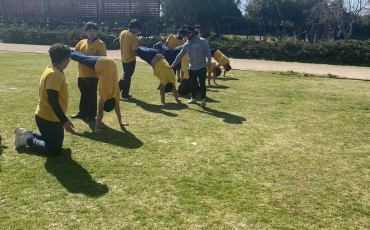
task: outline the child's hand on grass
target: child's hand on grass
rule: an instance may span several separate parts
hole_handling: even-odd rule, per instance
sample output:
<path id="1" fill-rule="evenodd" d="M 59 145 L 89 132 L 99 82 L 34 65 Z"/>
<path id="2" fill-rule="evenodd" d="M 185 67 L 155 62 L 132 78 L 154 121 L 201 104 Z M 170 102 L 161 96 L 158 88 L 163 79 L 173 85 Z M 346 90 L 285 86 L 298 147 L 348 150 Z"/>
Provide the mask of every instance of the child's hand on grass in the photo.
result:
<path id="1" fill-rule="evenodd" d="M 100 133 L 104 130 L 100 129 L 97 129 L 96 127 L 95 132 L 96 133 Z"/>

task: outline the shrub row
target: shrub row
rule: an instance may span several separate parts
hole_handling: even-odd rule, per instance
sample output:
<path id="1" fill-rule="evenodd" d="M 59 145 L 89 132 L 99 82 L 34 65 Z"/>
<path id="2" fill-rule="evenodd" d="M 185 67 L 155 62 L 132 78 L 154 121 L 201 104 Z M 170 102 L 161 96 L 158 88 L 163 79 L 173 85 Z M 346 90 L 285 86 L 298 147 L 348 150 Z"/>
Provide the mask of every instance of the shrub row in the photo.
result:
<path id="1" fill-rule="evenodd" d="M 215 37 L 211 37 L 207 39 L 210 47 L 219 49 L 227 56 L 235 58 L 255 59 L 259 59 L 281 61 L 291 61 L 311 63 L 346 65 L 365 66 L 370 66 L 370 40 L 363 41 L 351 40 L 346 41 L 342 40 L 338 41 L 331 40 L 321 41 L 314 43 L 304 42 L 290 39 L 282 40 L 278 40 L 256 41 L 251 39 L 247 40 L 219 39 Z"/>
<path id="2" fill-rule="evenodd" d="M 83 28 L 71 30 L 72 29 L 62 29 L 50 30 L 43 28 L 29 28 L 25 26 L 11 26 L 4 29 L 0 32 L 0 38 L 6 43 L 34 44 L 37 45 L 50 45 L 56 43 L 61 43 L 66 44 L 73 47 L 82 39 L 86 38 L 86 33 Z M 116 49 L 119 48 L 112 44 L 112 42 L 116 35 L 99 31 L 99 38 L 105 42 L 107 46 L 107 49 Z"/>
<path id="3" fill-rule="evenodd" d="M 226 56 L 234 58 L 259 59 L 281 61 L 293 61 L 311 63 L 334 64 L 343 65 L 370 66 L 370 40 L 362 41 L 351 40 L 347 41 L 342 40 L 338 41 L 328 40 L 315 43 L 304 42 L 290 39 L 280 40 L 274 40 L 256 41 L 253 39 L 239 39 L 235 40 L 227 37 L 221 39 L 211 35 L 207 40 L 211 48 L 217 48 L 223 52 Z M 50 45 L 54 43 L 63 43 L 73 47 L 82 39 L 86 38 L 85 32 L 82 28 L 73 30 L 67 29 L 49 30 L 42 28 L 33 28 L 11 26 L 0 31 L 0 38 L 7 43 L 15 43 L 45 45 Z M 99 38 L 105 42 L 108 49 L 119 49 L 113 43 L 114 38 L 119 34 L 110 34 L 99 30 Z M 165 37 L 142 38 L 140 42 L 143 46 L 151 47 L 158 41 L 165 41 Z"/>

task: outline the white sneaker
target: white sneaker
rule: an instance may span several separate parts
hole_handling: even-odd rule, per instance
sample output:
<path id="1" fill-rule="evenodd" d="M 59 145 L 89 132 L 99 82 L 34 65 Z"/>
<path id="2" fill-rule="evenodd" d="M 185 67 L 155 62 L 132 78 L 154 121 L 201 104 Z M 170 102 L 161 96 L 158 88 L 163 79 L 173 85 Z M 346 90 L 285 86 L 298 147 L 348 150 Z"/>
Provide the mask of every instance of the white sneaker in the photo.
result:
<path id="1" fill-rule="evenodd" d="M 196 103 L 196 99 L 192 98 L 186 103 L 191 104 Z"/>
<path id="2" fill-rule="evenodd" d="M 19 126 L 17 126 L 14 130 L 14 134 L 15 134 L 17 138 L 17 136 L 21 136 L 27 131 Z"/>
<path id="3" fill-rule="evenodd" d="M 203 107 L 207 106 L 206 105 L 205 99 L 202 99 L 201 102 L 200 106 Z"/>
<path id="4" fill-rule="evenodd" d="M 27 140 L 33 137 L 31 130 L 26 132 L 26 131 L 18 126 L 14 132 L 16 133 L 15 140 L 15 144 L 14 142 L 15 148 L 18 148 L 23 147 L 27 145 Z M 18 134 L 24 131 L 24 133 L 20 135 Z M 17 129 L 18 128 L 20 129 Z"/>

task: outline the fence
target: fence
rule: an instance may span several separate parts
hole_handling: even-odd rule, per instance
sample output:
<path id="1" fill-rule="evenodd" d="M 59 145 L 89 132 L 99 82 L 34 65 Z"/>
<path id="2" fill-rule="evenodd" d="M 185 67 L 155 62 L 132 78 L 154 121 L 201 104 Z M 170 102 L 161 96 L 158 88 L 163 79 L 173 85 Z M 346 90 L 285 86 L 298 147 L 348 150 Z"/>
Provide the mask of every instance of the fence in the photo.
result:
<path id="1" fill-rule="evenodd" d="M 21 18 L 24 20 L 63 18 L 83 18 L 106 19 L 113 19 L 128 20 L 132 18 L 145 18 L 145 20 L 159 20 L 160 14 L 160 0 L 1 0 L 3 11 L 3 17 L 6 21 L 8 19 Z"/>

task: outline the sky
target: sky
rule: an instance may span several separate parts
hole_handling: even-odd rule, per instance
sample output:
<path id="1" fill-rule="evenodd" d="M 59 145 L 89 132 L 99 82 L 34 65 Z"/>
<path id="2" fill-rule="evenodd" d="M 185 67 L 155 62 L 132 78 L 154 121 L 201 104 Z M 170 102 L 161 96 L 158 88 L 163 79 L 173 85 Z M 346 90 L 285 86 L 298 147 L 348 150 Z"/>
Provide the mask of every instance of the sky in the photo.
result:
<path id="1" fill-rule="evenodd" d="M 246 3 L 247 0 L 241 0 L 241 4 L 239 8 L 241 11 L 243 15 L 244 13 L 244 7 Z"/>

